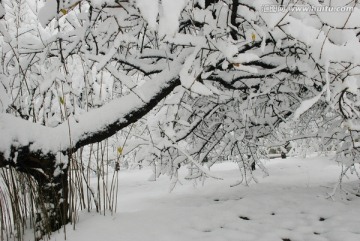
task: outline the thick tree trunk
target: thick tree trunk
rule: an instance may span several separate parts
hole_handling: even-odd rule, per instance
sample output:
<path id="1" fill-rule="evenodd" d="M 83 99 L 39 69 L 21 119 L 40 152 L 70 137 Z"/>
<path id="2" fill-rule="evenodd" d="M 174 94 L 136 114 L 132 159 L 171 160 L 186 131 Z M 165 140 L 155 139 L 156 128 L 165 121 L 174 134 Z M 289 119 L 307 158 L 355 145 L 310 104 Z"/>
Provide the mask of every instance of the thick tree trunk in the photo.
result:
<path id="1" fill-rule="evenodd" d="M 54 155 L 46 155 L 46 156 L 29 153 L 27 149 L 23 149 L 18 155 L 17 162 L 18 167 L 17 170 L 31 175 L 37 181 L 37 194 L 35 202 L 37 210 L 36 225 L 36 238 L 39 240 L 50 233 L 60 229 L 61 227 L 69 222 L 69 216 L 68 209 L 69 205 L 68 196 L 68 167 L 67 162 L 59 163 L 56 159 Z"/>
<path id="2" fill-rule="evenodd" d="M 38 185 L 39 191 L 37 199 L 38 210 L 38 214 L 36 222 L 37 227 L 36 228 L 38 238 L 41 238 L 45 235 L 60 229 L 61 227 L 69 222 L 68 207 L 68 191 L 67 168 L 60 171 L 62 173 L 57 173 L 56 169 L 62 169 L 57 166 L 55 169 L 51 168 L 46 171 L 50 171 L 48 177 L 38 180 Z M 55 175 L 53 175 L 55 171 Z"/>

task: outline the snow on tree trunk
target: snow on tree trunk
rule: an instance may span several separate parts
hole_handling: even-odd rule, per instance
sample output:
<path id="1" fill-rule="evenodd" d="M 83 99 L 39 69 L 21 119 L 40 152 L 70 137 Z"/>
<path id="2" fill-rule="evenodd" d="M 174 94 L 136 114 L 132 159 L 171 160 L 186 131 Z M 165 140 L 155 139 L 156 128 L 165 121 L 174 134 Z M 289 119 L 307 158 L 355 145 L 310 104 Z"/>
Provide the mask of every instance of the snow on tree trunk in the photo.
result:
<path id="1" fill-rule="evenodd" d="M 38 181 L 39 189 L 38 198 L 37 198 L 39 210 L 38 216 L 36 221 L 37 225 L 36 229 L 39 239 L 45 235 L 60 229 L 61 227 L 69 222 L 68 205 L 69 207 L 68 198 L 68 188 L 67 169 L 63 169 L 63 173 L 59 174 L 55 177 L 51 176 Z M 53 169 L 52 167 L 49 171 L 49 174 L 52 173 Z"/>
<path id="2" fill-rule="evenodd" d="M 49 154 L 45 155 L 37 153 L 31 153 L 28 148 L 23 148 L 17 155 L 17 170 L 30 175 L 37 181 L 37 191 L 35 199 L 35 204 L 37 209 L 36 220 L 36 225 L 35 229 L 37 238 L 40 239 L 54 231 L 59 230 L 61 227 L 69 222 L 69 214 L 68 185 L 69 187 L 68 178 L 68 169 L 67 162 L 56 160 L 56 156 Z"/>

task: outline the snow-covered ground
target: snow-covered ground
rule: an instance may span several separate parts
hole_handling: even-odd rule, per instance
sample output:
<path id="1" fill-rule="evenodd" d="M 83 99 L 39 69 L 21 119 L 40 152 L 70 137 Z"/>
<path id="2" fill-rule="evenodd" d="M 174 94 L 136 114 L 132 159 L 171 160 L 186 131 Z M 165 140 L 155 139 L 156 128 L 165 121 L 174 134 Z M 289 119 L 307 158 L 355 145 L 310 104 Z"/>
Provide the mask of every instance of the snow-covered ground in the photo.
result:
<path id="1" fill-rule="evenodd" d="M 165 176 L 154 182 L 146 181 L 151 174 L 151 170 L 133 170 L 120 172 L 118 207 L 118 214 L 103 216 L 95 213 L 82 213 L 74 232 L 70 226 L 67 227 L 67 240 L 72 241 L 218 241 L 226 240 L 231 241 L 327 241 L 360 241 L 360 198 L 352 195 L 337 195 L 332 198 L 326 198 L 326 193 L 330 193 L 334 185 L 337 181 L 340 168 L 337 164 L 325 157 L 303 159 L 299 158 L 277 159 L 270 160 L 265 163 L 270 175 L 265 178 L 260 170 L 255 173 L 258 179 L 258 184 L 253 183 L 248 186 L 241 185 L 234 187 L 229 187 L 239 179 L 239 174 L 234 163 L 225 163 L 214 166 L 211 171 L 225 179 L 221 181 L 208 179 L 204 185 L 193 186 L 193 182 L 183 180 L 182 185 L 178 185 L 173 192 L 169 193 L 170 180 Z M 356 178 L 351 176 L 345 186 L 353 191 L 357 191 L 359 184 L 352 181 Z M 64 234 L 60 232 L 52 236 L 52 241 L 64 240 Z"/>

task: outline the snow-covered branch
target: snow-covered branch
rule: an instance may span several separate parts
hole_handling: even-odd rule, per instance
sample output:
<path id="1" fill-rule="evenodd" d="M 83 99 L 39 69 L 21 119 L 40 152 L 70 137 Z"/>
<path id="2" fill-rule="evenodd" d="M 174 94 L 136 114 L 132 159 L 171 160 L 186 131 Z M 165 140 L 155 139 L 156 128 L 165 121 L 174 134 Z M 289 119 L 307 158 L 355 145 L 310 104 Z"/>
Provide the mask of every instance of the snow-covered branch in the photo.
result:
<path id="1" fill-rule="evenodd" d="M 9 159 L 11 154 L 9 150 L 15 151 L 25 147 L 29 147 L 31 151 L 45 154 L 50 153 L 73 151 L 85 145 L 101 141 L 111 136 L 121 129 L 135 122 L 146 114 L 174 89 L 180 83 L 178 75 L 184 56 L 184 54 L 171 64 L 170 69 L 165 69 L 153 79 L 147 81 L 142 85 L 136 88 L 132 92 L 127 95 L 114 100 L 97 109 L 88 112 L 76 118 L 69 117 L 69 121 L 53 128 L 30 122 L 8 114 L 0 113 L 0 122 L 2 130 L 2 135 L 0 149 L 3 154 L 2 160 Z"/>

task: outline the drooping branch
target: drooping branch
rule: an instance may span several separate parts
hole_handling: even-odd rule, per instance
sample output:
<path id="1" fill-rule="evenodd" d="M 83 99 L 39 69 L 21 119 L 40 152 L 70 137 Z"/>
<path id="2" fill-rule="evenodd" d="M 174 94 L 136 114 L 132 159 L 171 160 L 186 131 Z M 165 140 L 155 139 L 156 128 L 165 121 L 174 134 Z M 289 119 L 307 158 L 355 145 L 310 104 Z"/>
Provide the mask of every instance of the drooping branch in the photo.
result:
<path id="1" fill-rule="evenodd" d="M 0 144 L 0 168 L 10 164 L 11 158 L 9 153 L 5 154 L 7 150 L 21 151 L 25 146 L 29 153 L 37 153 L 38 156 L 50 154 L 55 154 L 59 152 L 67 153 L 69 151 L 74 151 L 83 146 L 101 141 L 111 136 L 123 128 L 135 122 L 146 114 L 173 90 L 180 82 L 178 75 L 184 60 L 187 55 L 186 50 L 185 52 L 167 68 L 144 84 L 136 88 L 129 94 L 114 100 L 97 109 L 87 112 L 76 119 L 72 117 L 66 122 L 54 128 L 44 126 L 21 119 L 5 113 L 0 115 L 0 124 L 2 127 L 2 141 Z M 36 168 L 39 163 L 28 160 L 30 165 Z"/>
<path id="2" fill-rule="evenodd" d="M 153 108 L 164 98 L 169 95 L 172 90 L 181 83 L 178 76 L 173 76 L 158 92 L 151 97 L 148 101 L 144 102 L 137 107 L 124 114 L 121 118 L 111 123 L 106 125 L 102 130 L 89 133 L 85 132 L 79 136 L 79 139 L 74 146 L 74 149 L 77 149 L 88 144 L 99 142 L 113 135 L 120 130 L 135 122 L 141 118 L 146 114 Z M 124 100 L 121 99 L 124 105 L 128 103 L 124 97 Z"/>

